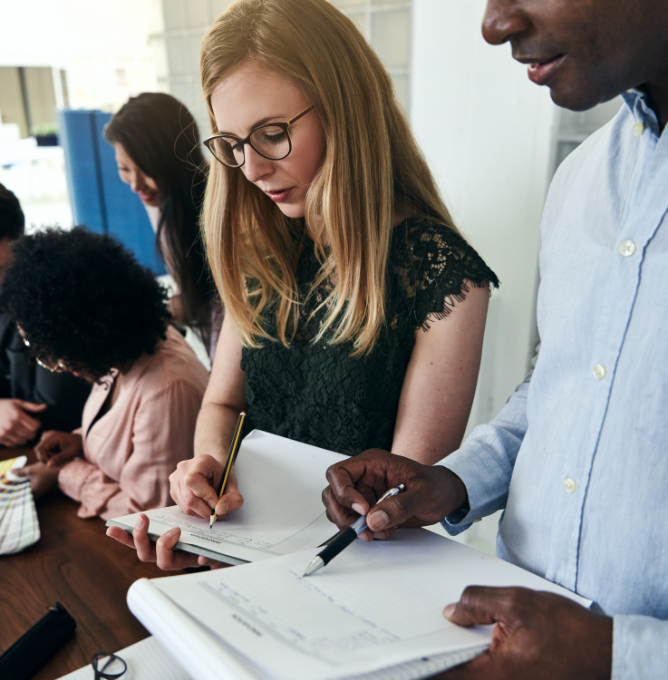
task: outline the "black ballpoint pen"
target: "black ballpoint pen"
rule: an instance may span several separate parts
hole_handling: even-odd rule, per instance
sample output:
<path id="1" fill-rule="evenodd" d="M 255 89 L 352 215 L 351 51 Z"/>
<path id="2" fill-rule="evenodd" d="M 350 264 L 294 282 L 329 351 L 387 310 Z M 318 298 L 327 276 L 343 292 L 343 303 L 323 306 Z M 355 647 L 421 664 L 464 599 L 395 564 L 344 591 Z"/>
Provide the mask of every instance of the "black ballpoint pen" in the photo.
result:
<path id="1" fill-rule="evenodd" d="M 366 520 L 366 516 L 360 516 L 352 525 L 338 534 L 312 561 L 305 570 L 304 577 L 311 575 L 330 562 L 336 556 L 352 543 L 367 527 Z M 376 505 L 380 503 L 386 499 L 399 493 L 405 489 L 405 484 L 399 484 L 398 486 L 389 490 L 378 499 Z"/>

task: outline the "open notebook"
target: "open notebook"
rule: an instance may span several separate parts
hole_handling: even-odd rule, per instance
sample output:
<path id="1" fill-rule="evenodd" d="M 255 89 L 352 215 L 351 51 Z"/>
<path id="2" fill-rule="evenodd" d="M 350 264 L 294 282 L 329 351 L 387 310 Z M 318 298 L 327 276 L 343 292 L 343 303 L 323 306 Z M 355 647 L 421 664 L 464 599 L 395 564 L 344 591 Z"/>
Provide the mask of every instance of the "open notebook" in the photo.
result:
<path id="1" fill-rule="evenodd" d="M 522 586 L 555 592 L 587 605 L 584 599 L 515 566 L 425 530 L 398 530 L 392 539 L 370 543 L 357 541 L 317 574 L 304 579 L 303 571 L 318 550 L 311 549 L 230 569 L 135 582 L 127 595 L 131 611 L 165 647 L 169 649 L 194 680 L 268 680 L 272 679 L 309 680 L 414 680 L 427 677 L 472 658 L 488 648 L 492 627 L 465 629 L 450 624 L 442 615 L 443 606 L 458 600 L 466 585 Z"/>
<path id="2" fill-rule="evenodd" d="M 244 506 L 224 520 L 218 520 L 210 530 L 209 520 L 186 515 L 177 506 L 145 512 L 150 520 L 149 535 L 153 541 L 176 526 L 181 527 L 181 536 L 177 548 L 232 564 L 239 564 L 273 557 L 309 547 L 317 547 L 337 533 L 336 527 L 327 520 L 321 498 L 322 489 L 326 486 L 325 472 L 329 466 L 346 458 L 346 456 L 254 429 L 245 437 L 240 447 L 235 466 L 240 491 L 244 497 Z M 131 533 L 140 514 L 136 513 L 108 521 L 106 526 L 118 526 Z"/>

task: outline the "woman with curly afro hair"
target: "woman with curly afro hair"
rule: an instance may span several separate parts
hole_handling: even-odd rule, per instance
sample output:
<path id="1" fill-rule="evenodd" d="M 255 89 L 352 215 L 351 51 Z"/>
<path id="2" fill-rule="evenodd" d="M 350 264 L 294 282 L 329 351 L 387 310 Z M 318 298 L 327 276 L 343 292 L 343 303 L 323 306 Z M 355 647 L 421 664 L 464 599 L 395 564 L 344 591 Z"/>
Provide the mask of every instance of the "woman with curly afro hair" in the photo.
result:
<path id="1" fill-rule="evenodd" d="M 180 334 L 168 324 L 170 316 L 166 306 L 166 293 L 150 272 L 138 264 L 132 255 L 112 238 L 77 228 L 67 231 L 52 229 L 20 239 L 13 247 L 13 259 L 2 284 L 1 298 L 3 307 L 16 319 L 18 328 L 35 361 L 52 372 L 70 372 L 94 384 L 83 411 L 82 427 L 71 433 L 51 431 L 45 432 L 35 450 L 40 461 L 23 469 L 22 474 L 29 477 L 36 498 L 57 483 L 65 494 L 80 502 L 79 516 L 108 518 L 171 504 L 168 477 L 179 461 L 192 456 L 195 422 L 209 375 Z"/>

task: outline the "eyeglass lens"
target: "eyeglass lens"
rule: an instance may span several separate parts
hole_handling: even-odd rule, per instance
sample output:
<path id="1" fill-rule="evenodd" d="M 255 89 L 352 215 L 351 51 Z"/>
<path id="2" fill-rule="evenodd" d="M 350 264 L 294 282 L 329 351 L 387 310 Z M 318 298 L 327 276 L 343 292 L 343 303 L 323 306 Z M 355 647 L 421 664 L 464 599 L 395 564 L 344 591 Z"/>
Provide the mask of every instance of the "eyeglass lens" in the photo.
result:
<path id="1" fill-rule="evenodd" d="M 113 680 L 123 675 L 127 669 L 127 664 L 123 659 L 115 655 L 102 652 L 98 652 L 93 657 L 91 662 L 94 670 L 95 680 Z"/>
<path id="2" fill-rule="evenodd" d="M 266 158 L 272 160 L 281 160 L 289 154 L 291 149 L 290 139 L 286 130 L 279 126 L 269 125 L 260 127 L 253 131 L 250 136 L 250 143 L 257 152 Z M 229 166 L 238 167 L 244 164 L 245 158 L 245 150 L 244 145 L 240 144 L 240 140 L 230 137 L 220 137 L 213 139 L 211 151 L 220 161 Z"/>

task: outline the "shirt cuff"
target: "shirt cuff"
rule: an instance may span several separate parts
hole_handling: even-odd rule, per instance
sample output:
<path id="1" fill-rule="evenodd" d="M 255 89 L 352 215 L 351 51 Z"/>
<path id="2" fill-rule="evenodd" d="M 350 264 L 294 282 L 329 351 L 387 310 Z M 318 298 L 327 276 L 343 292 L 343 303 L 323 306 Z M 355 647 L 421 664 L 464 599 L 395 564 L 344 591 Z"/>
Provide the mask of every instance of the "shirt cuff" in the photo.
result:
<path id="1" fill-rule="evenodd" d="M 97 468 L 87 461 L 81 458 L 74 458 L 61 469 L 58 476 L 58 483 L 61 490 L 68 496 L 74 500 L 78 501 L 82 501 L 82 490 L 88 478 Z"/>
<path id="2" fill-rule="evenodd" d="M 465 446 L 453 453 L 438 464 L 457 475 L 466 487 L 468 496 L 468 505 L 464 506 L 442 520 L 441 524 L 447 533 L 454 536 L 468 529 L 473 522 L 491 514 L 505 506 L 510 479 L 510 472 L 502 470 L 495 458 L 483 447 Z"/>
<path id="3" fill-rule="evenodd" d="M 668 666 L 668 621 L 662 621 L 648 616 L 628 615 L 613 617 L 613 664 L 611 680 L 646 680 L 664 677 Z"/>

